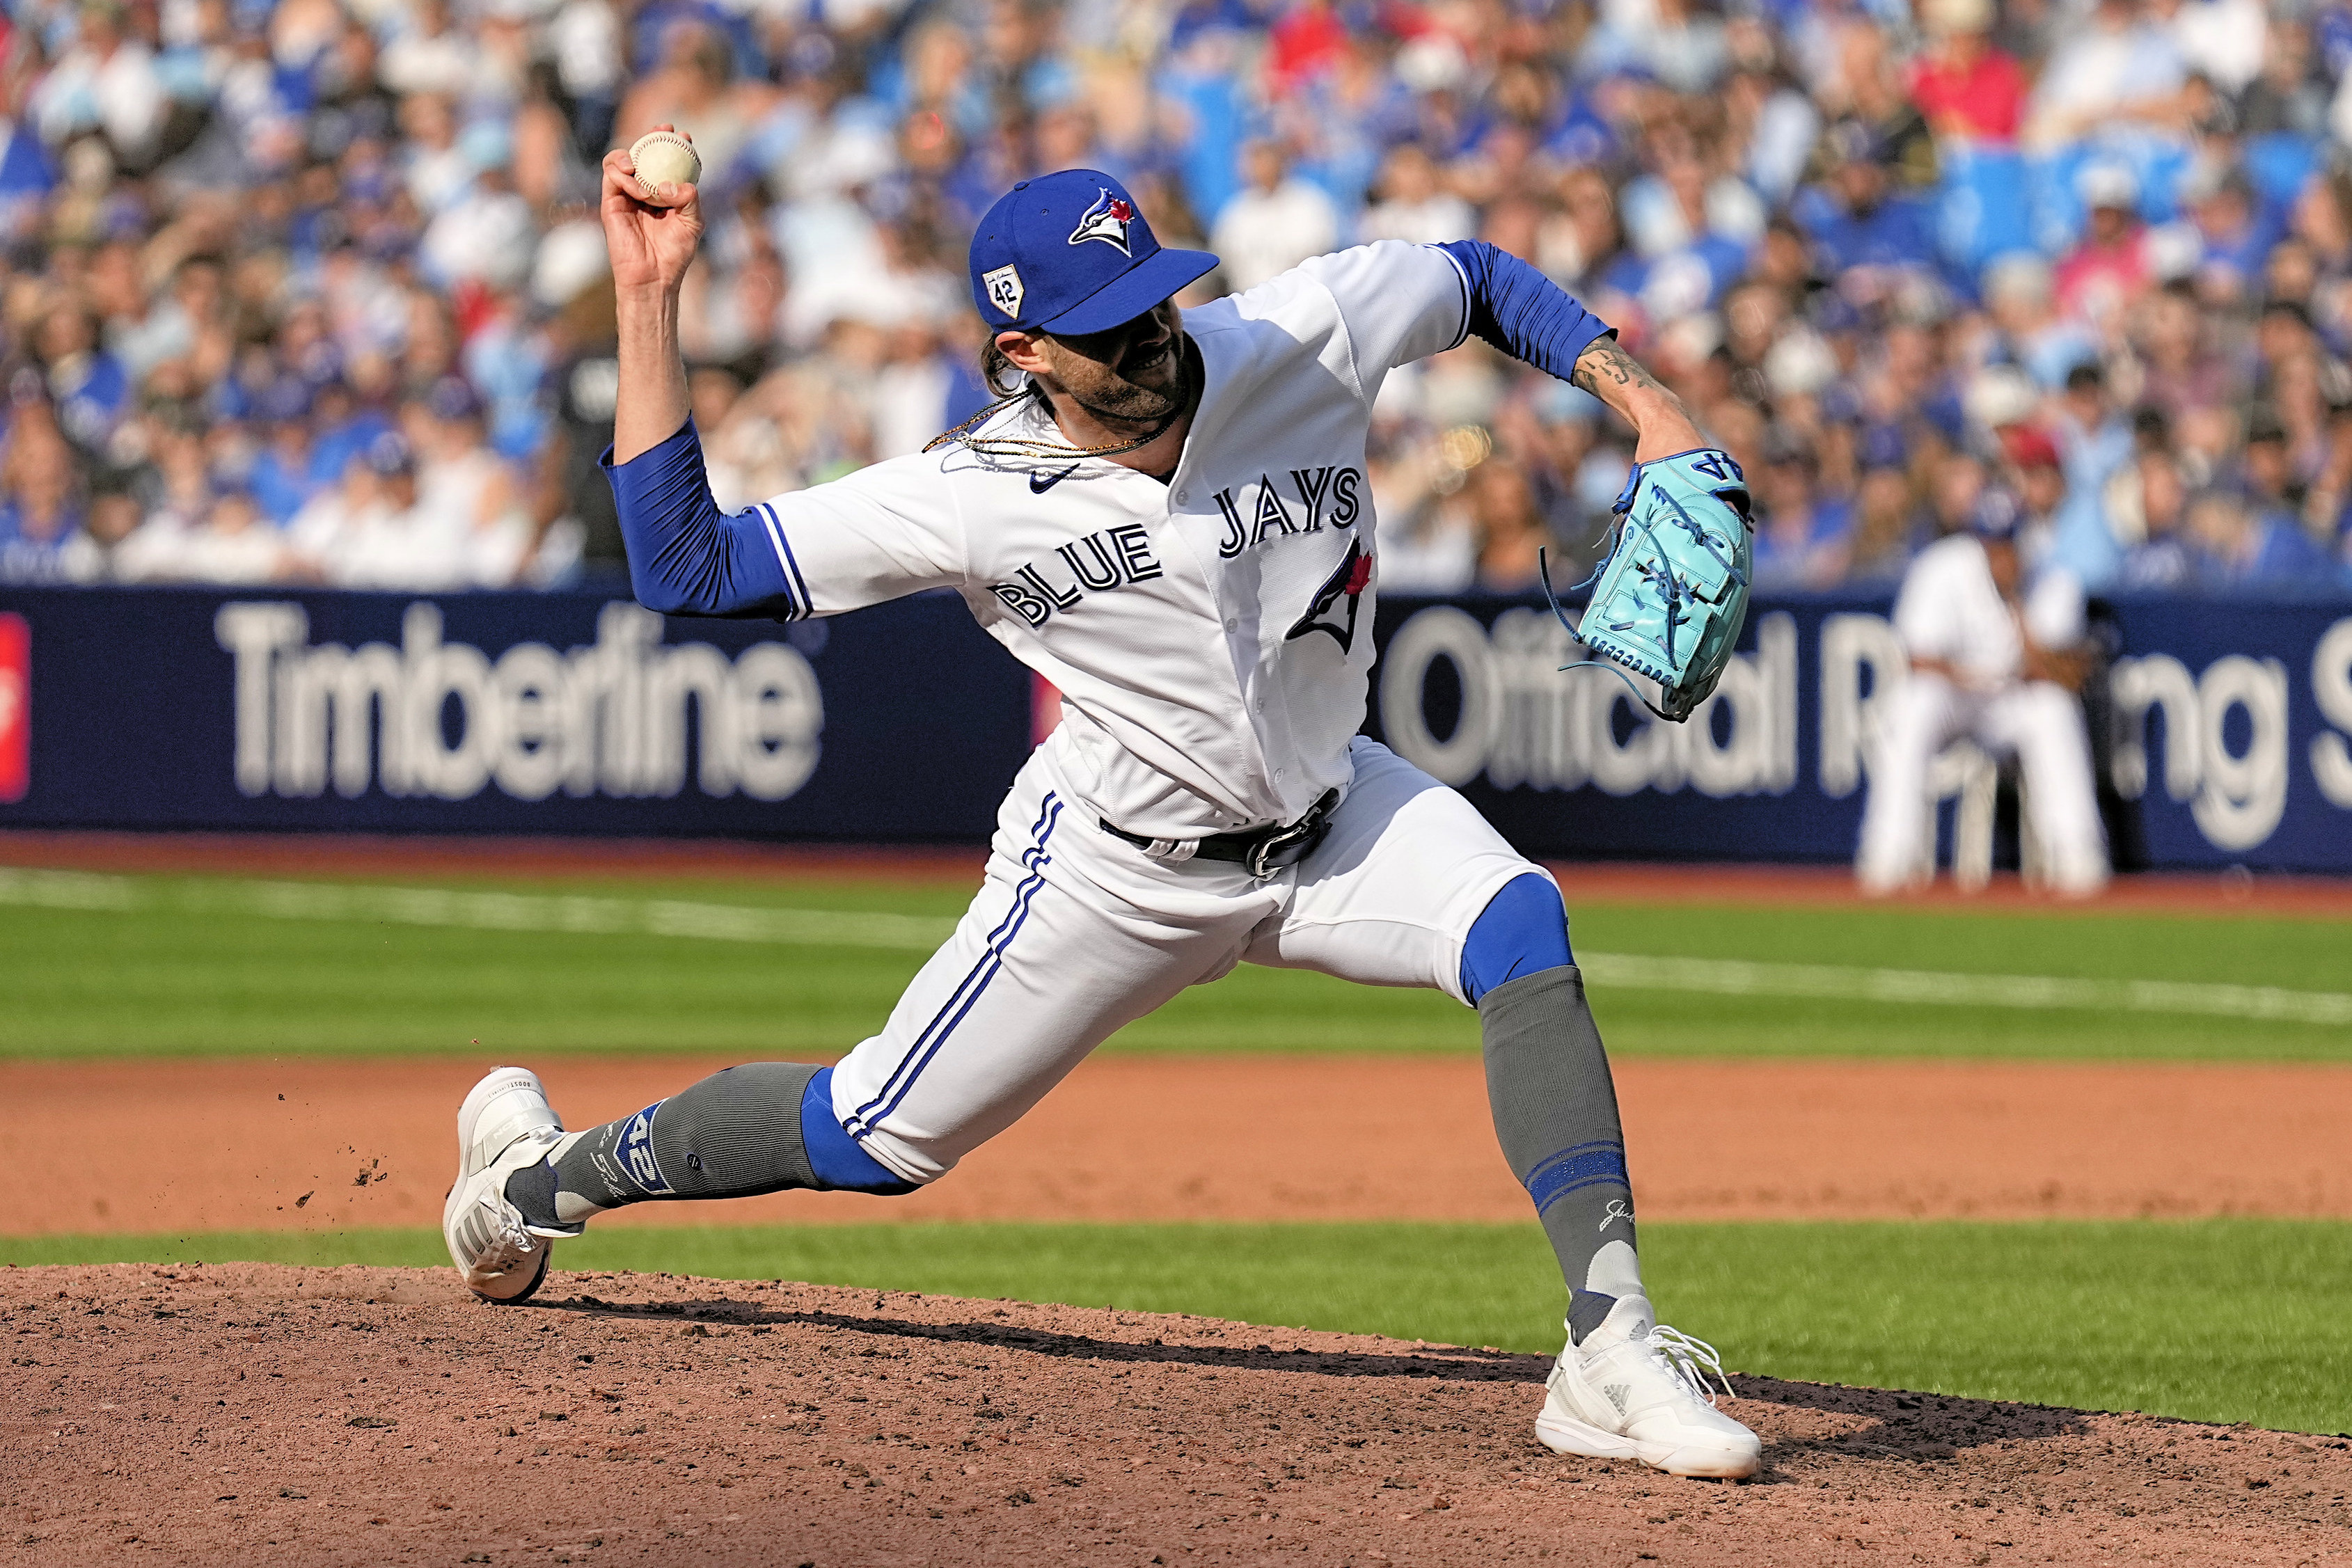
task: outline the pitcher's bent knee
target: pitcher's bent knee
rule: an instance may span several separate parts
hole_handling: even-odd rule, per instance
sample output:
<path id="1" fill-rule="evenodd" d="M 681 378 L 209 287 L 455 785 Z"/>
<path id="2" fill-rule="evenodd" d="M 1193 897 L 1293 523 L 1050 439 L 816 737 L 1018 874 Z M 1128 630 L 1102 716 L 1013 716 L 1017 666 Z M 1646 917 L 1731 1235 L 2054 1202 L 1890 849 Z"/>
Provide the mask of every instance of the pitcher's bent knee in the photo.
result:
<path id="1" fill-rule="evenodd" d="M 1474 924 L 1465 944 L 1462 964 L 1462 981 L 1465 997 L 1474 1007 L 1486 992 L 1516 978 L 1572 963 L 1564 904 L 1557 886 L 1543 873 L 1531 870 L 1503 885 Z"/>
<path id="2" fill-rule="evenodd" d="M 827 1066 L 813 1075 L 804 1090 L 801 1105 L 801 1129 L 809 1163 L 815 1175 L 817 1189 L 863 1192 L 877 1196 L 901 1196 L 919 1190 L 919 1184 L 909 1182 L 882 1165 L 843 1128 L 833 1111 L 831 1086 L 833 1069 Z"/>

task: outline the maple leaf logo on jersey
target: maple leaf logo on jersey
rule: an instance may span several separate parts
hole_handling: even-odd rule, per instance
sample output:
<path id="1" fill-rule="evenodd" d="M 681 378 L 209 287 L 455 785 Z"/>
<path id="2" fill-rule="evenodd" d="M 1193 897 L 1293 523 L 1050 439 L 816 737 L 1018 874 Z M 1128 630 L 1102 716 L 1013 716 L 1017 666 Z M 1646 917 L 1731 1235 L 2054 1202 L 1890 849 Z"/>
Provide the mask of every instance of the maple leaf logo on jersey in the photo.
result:
<path id="1" fill-rule="evenodd" d="M 1351 540 L 1347 555 L 1318 591 L 1307 611 L 1286 632 L 1285 641 L 1295 640 L 1320 631 L 1332 636 L 1345 653 L 1352 651 L 1361 595 L 1371 580 L 1373 559 L 1359 540 Z"/>
<path id="2" fill-rule="evenodd" d="M 1098 199 L 1087 210 L 1066 241 L 1074 246 L 1087 241 L 1099 240 L 1113 246 L 1124 255 L 1130 255 L 1128 235 L 1129 227 L 1137 216 L 1133 204 L 1122 197 L 1116 196 L 1106 187 L 1098 187 Z"/>

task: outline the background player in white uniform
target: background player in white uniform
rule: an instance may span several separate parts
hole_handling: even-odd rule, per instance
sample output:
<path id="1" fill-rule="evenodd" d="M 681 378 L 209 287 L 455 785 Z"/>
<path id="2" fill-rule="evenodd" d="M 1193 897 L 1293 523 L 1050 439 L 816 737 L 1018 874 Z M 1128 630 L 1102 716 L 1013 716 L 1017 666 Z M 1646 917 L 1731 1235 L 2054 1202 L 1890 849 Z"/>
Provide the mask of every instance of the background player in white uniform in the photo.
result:
<path id="1" fill-rule="evenodd" d="M 1975 529 L 1948 536 L 1920 552 L 1906 573 L 1894 612 L 1894 624 L 1909 657 L 1909 675 L 1891 697 L 1874 756 L 1858 859 L 1858 876 L 1867 891 L 1885 892 L 1932 879 L 1935 828 L 1927 792 L 1929 767 L 1937 752 L 1965 735 L 1997 755 L 2015 755 L 2024 774 L 2026 807 L 2055 890 L 2084 896 L 2104 886 L 2109 869 L 2080 693 L 2084 673 L 2084 591 L 2071 570 L 2047 565 L 2027 582 L 2011 517 L 1987 513 Z"/>
<path id="2" fill-rule="evenodd" d="M 992 635 L 1065 694 L 1064 722 L 1013 781 L 975 902 L 882 1027 L 835 1068 L 762 1062 L 728 1070 L 623 1120 L 567 1135 L 530 1072 L 502 1068 L 478 1085 L 460 1113 L 461 1172 L 444 1218 L 453 1259 L 479 1294 L 519 1300 L 544 1276 L 547 1243 L 618 1204 L 814 1187 L 896 1194 L 931 1181 L 1021 1115 L 1113 1030 L 1241 962 L 1313 968 L 1369 983 L 1436 988 L 1478 1007 L 1497 1134 L 1558 1251 L 1570 1294 L 1569 1332 L 1537 1428 L 1559 1450 L 1643 1459 L 1676 1473 L 1745 1476 L 1759 1467 L 1759 1441 L 1703 1395 L 1711 1350 L 1656 1324 L 1639 1272 L 1629 1178 L 1610 1072 L 1571 956 L 1559 890 L 1454 792 L 1358 733 L 1365 709 L 1377 545 L 1363 452 L 1372 402 L 1388 371 L 1479 334 L 1595 392 L 1635 423 L 1644 461 L 1706 445 L 1685 413 L 1570 298 L 1493 246 L 1382 244 L 1318 258 L 1244 295 L 1181 313 L 1171 298 L 1216 258 L 1162 248 L 1115 179 L 1079 169 L 1022 183 L 982 219 L 971 248 L 972 287 L 1013 394 L 930 450 L 727 516 L 710 500 L 676 340 L 677 290 L 700 232 L 691 187 L 643 188 L 617 152 L 604 167 L 603 211 L 620 300 L 622 384 L 611 470 L 639 599 L 663 612 L 795 617 L 835 613 L 929 588 L 955 590 Z M 1313 1106 L 1265 1106 L 1270 1135 Z"/>

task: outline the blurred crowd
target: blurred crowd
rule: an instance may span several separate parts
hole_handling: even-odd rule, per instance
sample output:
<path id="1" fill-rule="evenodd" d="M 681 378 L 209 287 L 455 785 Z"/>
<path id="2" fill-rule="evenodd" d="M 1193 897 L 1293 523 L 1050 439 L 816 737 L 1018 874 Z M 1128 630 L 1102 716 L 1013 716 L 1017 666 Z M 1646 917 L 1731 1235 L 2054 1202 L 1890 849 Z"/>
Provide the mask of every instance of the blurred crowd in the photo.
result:
<path id="1" fill-rule="evenodd" d="M 2003 513 L 2033 561 L 2071 570 L 2089 591 L 2344 589 L 2352 572 L 2352 5 L 2341 0 L 15 0 L 0 32 L 0 581 L 312 582 L 416 590 L 560 585 L 616 571 L 621 543 L 600 469 L 617 383 L 611 286 L 593 209 L 598 158 L 661 121 L 694 133 L 709 229 L 684 304 L 693 401 L 720 502 L 735 507 L 914 449 L 985 401 L 962 254 L 975 218 L 1017 178 L 1072 164 L 1111 170 L 1134 189 L 1162 239 L 1223 256 L 1187 303 L 1254 285 L 1307 256 L 1361 240 L 1484 238 L 1538 267 L 1612 323 L 1746 467 L 1758 502 L 1758 579 L 1770 589 L 1890 588 L 1925 544 Z M 1473 343 L 1391 378 L 1378 407 L 1370 466 L 1391 591 L 1529 591 L 1539 551 L 1581 576 L 1630 465 L 1630 434 L 1590 398 Z"/>

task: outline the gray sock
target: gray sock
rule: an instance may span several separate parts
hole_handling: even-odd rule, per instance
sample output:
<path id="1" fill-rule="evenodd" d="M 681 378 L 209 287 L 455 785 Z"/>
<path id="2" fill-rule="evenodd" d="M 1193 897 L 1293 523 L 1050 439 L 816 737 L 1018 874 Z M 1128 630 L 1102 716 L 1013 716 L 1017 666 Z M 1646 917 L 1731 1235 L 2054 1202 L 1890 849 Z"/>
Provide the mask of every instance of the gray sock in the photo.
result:
<path id="1" fill-rule="evenodd" d="M 1586 998 L 1580 969 L 1571 964 L 1521 977 L 1486 992 L 1479 1003 L 1486 1071 L 1498 1141 L 1514 1174 L 1530 1194 L 1571 1292 L 1568 1321 L 1571 1341 L 1579 1342 L 1600 1324 L 1620 1295 L 1642 1293 L 1630 1183 L 1611 1071 Z"/>
<path id="2" fill-rule="evenodd" d="M 557 1158 L 511 1176 L 505 1193 L 530 1223 L 574 1224 L 593 1212 L 645 1200 L 745 1197 L 817 1185 L 804 1145 L 801 1120 L 802 1092 L 819 1068 L 807 1063 L 754 1063 L 726 1069 L 629 1117 L 600 1125 L 570 1141 Z"/>

